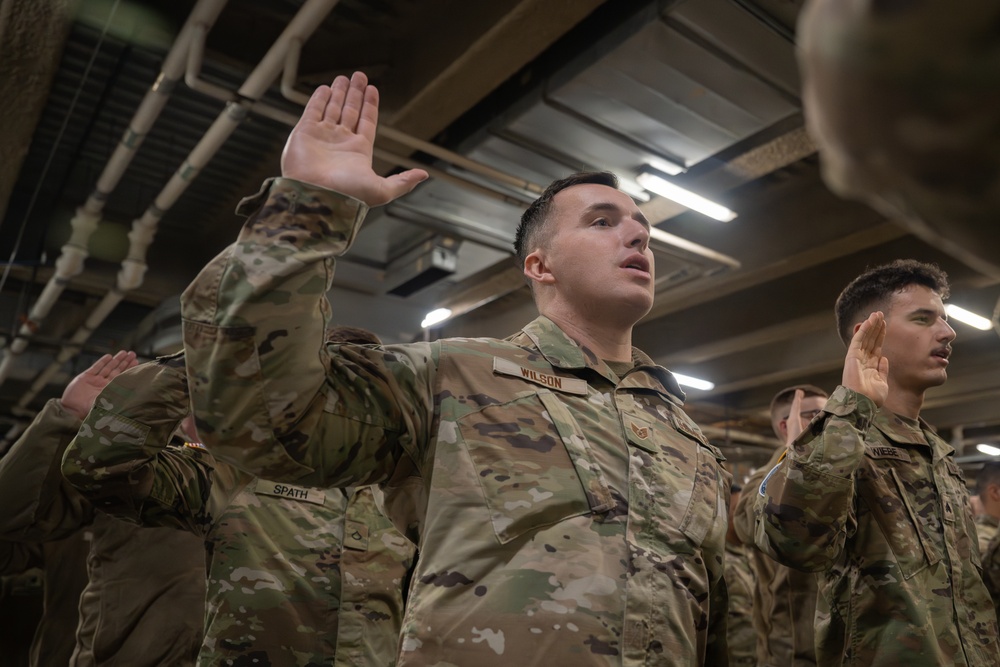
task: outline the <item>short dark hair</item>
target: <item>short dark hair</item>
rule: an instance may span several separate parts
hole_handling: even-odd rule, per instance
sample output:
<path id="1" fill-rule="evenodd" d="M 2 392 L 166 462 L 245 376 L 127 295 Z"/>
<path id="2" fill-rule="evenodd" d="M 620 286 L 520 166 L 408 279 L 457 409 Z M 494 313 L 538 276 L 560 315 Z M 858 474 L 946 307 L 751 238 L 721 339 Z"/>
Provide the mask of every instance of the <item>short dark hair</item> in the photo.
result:
<path id="1" fill-rule="evenodd" d="M 838 332 L 845 345 L 849 345 L 853 335 L 854 325 L 862 321 L 872 312 L 879 310 L 885 311 L 891 296 L 904 290 L 911 285 L 918 285 L 927 287 L 936 293 L 944 300 L 949 296 L 950 290 L 946 273 L 935 264 L 925 263 L 910 259 L 899 260 L 867 270 L 856 278 L 842 291 L 837 300 L 835 308 Z"/>
<path id="2" fill-rule="evenodd" d="M 990 485 L 996 485 L 1000 486 L 1000 462 L 991 462 L 984 463 L 983 467 L 976 476 L 976 495 L 981 496 L 985 493 Z"/>
<path id="3" fill-rule="evenodd" d="M 798 390 L 803 390 L 804 397 L 817 396 L 824 398 L 828 398 L 828 393 L 822 389 L 814 385 L 808 384 L 800 384 L 784 388 L 775 394 L 771 401 L 769 410 L 771 418 L 772 428 L 778 436 L 777 424 L 786 417 L 782 414 L 791 404 L 794 399 L 795 392 Z"/>
<path id="4" fill-rule="evenodd" d="M 347 343 L 364 345 L 369 344 L 381 345 L 381 340 L 376 334 L 368 330 L 362 328 L 340 325 L 329 327 L 326 332 L 326 339 L 328 343 Z"/>
<path id="5" fill-rule="evenodd" d="M 599 172 L 579 172 L 552 182 L 534 202 L 523 213 L 515 235 L 514 250 L 518 268 L 523 269 L 525 259 L 534 249 L 543 244 L 546 239 L 544 232 L 546 220 L 551 209 L 551 203 L 554 196 L 563 190 L 576 185 L 587 184 L 603 185 L 617 189 L 620 185 L 617 176 L 610 172 L 603 171 Z"/>

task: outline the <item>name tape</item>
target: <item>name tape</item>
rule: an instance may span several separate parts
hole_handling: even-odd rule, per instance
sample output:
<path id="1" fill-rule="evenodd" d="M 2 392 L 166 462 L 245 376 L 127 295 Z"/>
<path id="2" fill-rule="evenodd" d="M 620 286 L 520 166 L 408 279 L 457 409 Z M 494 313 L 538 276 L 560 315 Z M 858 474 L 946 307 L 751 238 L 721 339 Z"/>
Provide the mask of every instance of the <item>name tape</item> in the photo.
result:
<path id="1" fill-rule="evenodd" d="M 569 378 L 546 373 L 533 369 L 523 367 L 512 361 L 498 357 L 494 357 L 493 370 L 497 373 L 522 379 L 557 391 L 584 396 L 588 394 L 588 386 L 586 381 L 578 378 Z"/>
<path id="2" fill-rule="evenodd" d="M 288 484 L 279 483 L 263 480 L 257 480 L 255 490 L 256 494 L 275 496 L 319 505 L 323 505 L 325 501 L 325 493 L 317 489 L 296 486 Z"/>

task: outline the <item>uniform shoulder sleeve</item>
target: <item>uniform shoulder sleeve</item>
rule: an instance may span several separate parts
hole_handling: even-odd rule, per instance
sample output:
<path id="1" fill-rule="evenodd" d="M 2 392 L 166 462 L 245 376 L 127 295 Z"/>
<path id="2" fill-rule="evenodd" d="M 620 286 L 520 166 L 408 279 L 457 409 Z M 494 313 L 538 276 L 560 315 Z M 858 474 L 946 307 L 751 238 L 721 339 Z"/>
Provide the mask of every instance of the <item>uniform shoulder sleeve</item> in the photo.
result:
<path id="1" fill-rule="evenodd" d="M 418 460 L 432 420 L 436 346 L 428 344 L 389 347 L 324 344 L 330 305 L 325 296 L 333 280 L 334 258 L 348 249 L 368 209 L 359 201 L 289 179 L 276 179 L 247 205 L 254 209 L 235 244 L 208 264 L 182 295 L 182 310 L 191 399 L 203 441 L 215 455 L 268 480 L 293 481 L 314 486 L 343 486 L 385 481 L 403 455 Z"/>
<path id="2" fill-rule="evenodd" d="M 759 548 L 783 564 L 805 571 L 818 571 L 828 567 L 839 559 L 847 539 L 856 530 L 855 473 L 863 458 L 865 436 L 874 416 L 875 405 L 866 397 L 841 386 L 837 388 L 825 405 L 822 417 L 816 420 L 793 442 L 784 458 L 765 475 L 755 493 L 755 542 Z"/>
<path id="3" fill-rule="evenodd" d="M 91 521 L 93 514 L 91 505 L 62 478 L 60 467 L 63 452 L 79 427 L 81 421 L 64 409 L 59 401 L 54 399 L 49 401 L 17 441 L 0 461 L 0 507 L 5 508 L 0 514 L 0 537 L 15 540 L 49 541 L 66 537 Z"/>

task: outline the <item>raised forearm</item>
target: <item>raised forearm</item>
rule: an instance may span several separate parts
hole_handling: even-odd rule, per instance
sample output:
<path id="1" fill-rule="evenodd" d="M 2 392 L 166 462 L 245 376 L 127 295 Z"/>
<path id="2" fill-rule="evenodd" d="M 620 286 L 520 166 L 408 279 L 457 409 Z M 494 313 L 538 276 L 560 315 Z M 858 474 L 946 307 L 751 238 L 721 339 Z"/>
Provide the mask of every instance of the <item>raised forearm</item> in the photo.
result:
<path id="1" fill-rule="evenodd" d="M 755 494 L 756 545 L 780 562 L 800 570 L 815 571 L 828 567 L 840 557 L 846 540 L 855 531 L 855 473 L 864 456 L 864 435 L 874 414 L 874 404 L 863 396 L 840 386 L 825 406 L 825 418 L 814 424 L 793 443 L 785 457 L 766 476 L 758 488 L 749 490 Z"/>

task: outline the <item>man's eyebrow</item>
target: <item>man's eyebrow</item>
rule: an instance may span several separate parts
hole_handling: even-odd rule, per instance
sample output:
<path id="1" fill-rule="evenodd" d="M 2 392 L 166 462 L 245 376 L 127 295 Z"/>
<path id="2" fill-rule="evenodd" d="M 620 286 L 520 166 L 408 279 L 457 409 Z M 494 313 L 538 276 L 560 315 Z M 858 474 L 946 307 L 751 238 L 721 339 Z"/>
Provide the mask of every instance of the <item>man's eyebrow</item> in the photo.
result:
<path id="1" fill-rule="evenodd" d="M 910 311 L 909 316 L 915 316 L 919 315 L 933 317 L 941 317 L 947 321 L 947 315 L 946 311 L 939 311 L 935 309 L 927 308 L 918 308 Z"/>
<path id="2" fill-rule="evenodd" d="M 623 211 L 621 207 L 611 202 L 600 202 L 591 205 L 584 210 L 583 215 L 585 217 L 592 213 L 605 212 L 628 215 L 628 213 Z M 641 211 L 637 211 L 634 218 L 648 229 L 652 226 Z"/>

